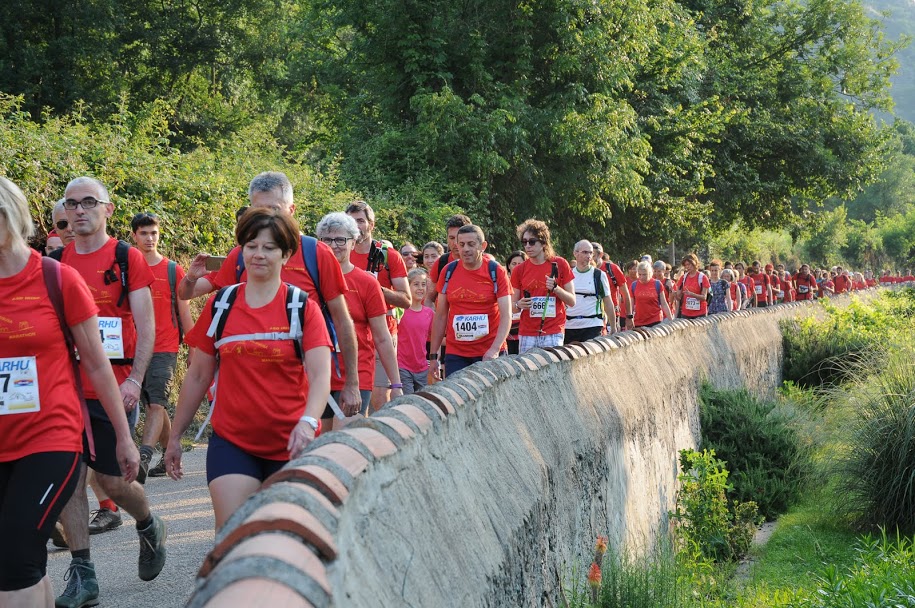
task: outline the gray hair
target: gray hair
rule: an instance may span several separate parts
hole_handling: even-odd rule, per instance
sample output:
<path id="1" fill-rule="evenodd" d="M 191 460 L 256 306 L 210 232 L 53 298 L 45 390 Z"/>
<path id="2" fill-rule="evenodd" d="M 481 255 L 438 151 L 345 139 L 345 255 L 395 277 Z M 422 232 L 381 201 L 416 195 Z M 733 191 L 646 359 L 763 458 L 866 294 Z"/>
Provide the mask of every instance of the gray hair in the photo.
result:
<path id="1" fill-rule="evenodd" d="M 14 241 L 18 241 L 23 245 L 34 234 L 35 228 L 30 215 L 26 197 L 18 186 L 4 177 L 0 177 L 0 212 L 5 218 Z"/>
<path id="2" fill-rule="evenodd" d="M 98 189 L 101 199 L 105 202 L 110 202 L 110 196 L 106 187 L 97 179 L 86 176 L 81 176 L 73 179 L 68 183 L 65 189 L 65 193 L 73 187 L 84 186 L 92 186 Z"/>
<path id="3" fill-rule="evenodd" d="M 254 194 L 262 192 L 268 193 L 274 190 L 279 190 L 283 201 L 287 206 L 294 203 L 292 183 L 284 173 L 275 171 L 267 171 L 259 174 L 252 179 L 249 185 L 248 192 L 249 200 Z"/>
<path id="4" fill-rule="evenodd" d="M 658 270 L 663 272 L 666 271 L 667 267 L 666 263 L 662 260 L 658 260 L 654 262 L 653 267 L 654 270 Z"/>
<path id="5" fill-rule="evenodd" d="M 65 208 L 64 204 L 66 199 L 61 197 L 55 204 L 52 210 L 52 215 L 60 213 L 65 213 Z"/>
<path id="6" fill-rule="evenodd" d="M 359 235 L 359 230 L 355 220 L 350 216 L 342 212 L 333 212 L 324 216 L 317 225 L 316 230 L 316 234 L 319 238 L 331 232 L 342 232 L 351 238 L 357 238 Z"/>
<path id="7" fill-rule="evenodd" d="M 729 282 L 734 281 L 734 272 L 728 268 L 724 268 L 720 274 L 721 278 Z"/>

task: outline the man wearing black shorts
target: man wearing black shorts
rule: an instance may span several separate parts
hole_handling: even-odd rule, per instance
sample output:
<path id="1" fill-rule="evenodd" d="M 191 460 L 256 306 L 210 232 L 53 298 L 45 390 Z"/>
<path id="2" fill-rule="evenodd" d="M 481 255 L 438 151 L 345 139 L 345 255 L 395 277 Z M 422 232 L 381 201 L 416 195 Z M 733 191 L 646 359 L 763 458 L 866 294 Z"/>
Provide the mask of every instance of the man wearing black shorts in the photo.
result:
<path id="1" fill-rule="evenodd" d="M 143 381 L 153 350 L 155 327 L 149 286 L 154 280 L 140 251 L 120 244 L 106 234 L 107 220 L 115 210 L 105 186 L 93 178 L 81 177 L 70 181 L 65 192 L 65 210 L 77 239 L 62 250 L 61 261 L 72 267 L 84 277 L 99 309 L 98 322 L 104 348 L 117 380 L 128 419 L 135 416 Z M 78 485 L 61 516 L 72 558 L 66 578 L 68 585 L 55 602 L 58 607 L 76 608 L 97 603 L 99 588 L 89 549 L 89 509 L 85 482 L 87 466 L 93 469 L 99 485 L 110 498 L 135 518 L 140 546 L 138 573 L 142 580 L 152 580 L 160 573 L 165 561 L 166 526 L 160 518 L 152 514 L 142 485 L 124 480 L 117 457 L 114 427 L 101 405 L 85 369 L 80 369 L 89 411 L 90 424 L 84 436 L 85 463 L 81 466 Z"/>

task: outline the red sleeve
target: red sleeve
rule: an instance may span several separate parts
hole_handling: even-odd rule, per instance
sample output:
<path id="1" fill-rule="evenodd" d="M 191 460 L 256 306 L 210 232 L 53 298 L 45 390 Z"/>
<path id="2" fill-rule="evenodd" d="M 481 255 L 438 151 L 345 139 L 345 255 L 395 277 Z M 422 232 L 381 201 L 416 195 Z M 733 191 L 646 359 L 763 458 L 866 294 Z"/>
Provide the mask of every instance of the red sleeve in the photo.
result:
<path id="1" fill-rule="evenodd" d="M 318 269 L 320 276 L 320 289 L 325 301 L 331 301 L 345 293 L 345 280 L 340 265 L 329 246 L 319 241 L 317 245 L 317 255 Z"/>
<path id="2" fill-rule="evenodd" d="M 511 295 L 512 292 L 509 285 L 509 278 L 506 269 L 502 266 L 497 264 L 496 273 L 497 299 L 501 297 Z"/>
<path id="3" fill-rule="evenodd" d="M 387 307 L 381 287 L 377 280 L 368 273 L 364 273 L 365 275 L 364 280 L 360 282 L 360 297 L 363 303 L 365 309 L 366 315 L 369 319 L 376 317 L 387 315 Z"/>
<path id="4" fill-rule="evenodd" d="M 236 246 L 228 255 L 219 270 L 210 281 L 216 289 L 235 284 L 239 282 L 236 278 L 237 264 L 238 257 L 240 254 L 240 247 Z M 207 277 L 208 279 L 214 274 L 210 273 Z"/>
<path id="5" fill-rule="evenodd" d="M 128 293 L 136 290 L 151 286 L 155 280 L 151 270 L 142 253 L 134 247 L 130 247 L 128 251 Z"/>
<path id="6" fill-rule="evenodd" d="M 557 256 L 557 257 L 552 260 L 558 264 L 559 276 L 559 285 L 564 286 L 569 283 L 574 282 L 574 276 L 568 262 L 563 258 Z"/>
<path id="7" fill-rule="evenodd" d="M 391 279 L 398 278 L 407 278 L 407 270 L 402 256 L 395 248 L 391 247 L 388 250 L 388 261 L 389 275 Z"/>
<path id="8" fill-rule="evenodd" d="M 523 271 L 522 269 L 525 265 L 523 263 L 516 266 L 509 278 L 510 278 L 510 283 L 512 288 L 520 290 L 522 289 L 522 275 Z"/>
<path id="9" fill-rule="evenodd" d="M 63 300 L 66 304 L 64 308 L 65 321 L 70 328 L 77 325 L 98 314 L 99 310 L 84 280 L 78 272 L 69 266 L 61 263 L 61 279 Z"/>
<path id="10" fill-rule="evenodd" d="M 320 308 L 315 298 L 307 298 L 303 324 L 304 329 L 302 343 L 302 350 L 307 351 L 318 347 L 322 347 L 332 348 L 332 346 Z"/>
<path id="11" fill-rule="evenodd" d="M 613 273 L 618 285 L 626 285 L 626 278 L 620 267 L 615 264 L 611 264 L 611 270 Z"/>
<path id="12" fill-rule="evenodd" d="M 207 300 L 196 323 L 187 333 L 184 338 L 186 344 L 191 347 L 198 348 L 203 352 L 212 355 L 216 355 L 215 340 L 211 337 L 207 336 L 206 333 L 212 320 L 212 306 L 217 294 L 213 294 Z"/>

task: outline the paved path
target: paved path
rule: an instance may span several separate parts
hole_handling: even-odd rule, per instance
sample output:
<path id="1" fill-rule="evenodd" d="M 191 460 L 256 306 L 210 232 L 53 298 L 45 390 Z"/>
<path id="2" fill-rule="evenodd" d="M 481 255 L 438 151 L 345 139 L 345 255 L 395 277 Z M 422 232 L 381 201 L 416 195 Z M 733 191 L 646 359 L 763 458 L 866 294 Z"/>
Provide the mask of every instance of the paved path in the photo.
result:
<path id="1" fill-rule="evenodd" d="M 202 446 L 184 454 L 183 461 L 185 476 L 179 483 L 167 478 L 147 478 L 146 490 L 153 512 L 163 517 L 168 526 L 168 557 L 163 570 L 155 580 L 145 583 L 138 578 L 137 567 L 139 548 L 134 519 L 122 511 L 124 522 L 119 529 L 91 537 L 91 550 L 100 586 L 100 606 L 107 608 L 168 608 L 184 606 L 192 591 L 195 577 L 205 555 L 214 543 L 213 518 L 209 494 L 206 486 L 205 469 L 206 447 Z M 70 561 L 69 551 L 57 549 L 49 542 L 48 572 L 56 594 L 65 588 L 63 577 Z M 90 509 L 98 506 L 90 490 Z M 153 462 L 158 462 L 158 454 Z"/>

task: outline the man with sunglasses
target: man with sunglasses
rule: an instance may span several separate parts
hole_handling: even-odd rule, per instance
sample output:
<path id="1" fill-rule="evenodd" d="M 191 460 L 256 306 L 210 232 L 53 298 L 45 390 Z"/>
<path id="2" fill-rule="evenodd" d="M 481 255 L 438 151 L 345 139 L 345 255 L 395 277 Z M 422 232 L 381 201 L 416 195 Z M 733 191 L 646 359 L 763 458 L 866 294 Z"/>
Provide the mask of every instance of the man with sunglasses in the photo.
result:
<path id="1" fill-rule="evenodd" d="M 151 287 L 156 333 L 152 358 L 144 379 L 141 397 L 147 408 L 140 451 L 140 473 L 137 480 L 144 484 L 146 475 L 160 477 L 165 476 L 164 454 L 167 448 L 171 425 L 166 406 L 168 402 L 168 386 L 175 372 L 179 348 L 183 338 L 183 332 L 191 329 L 193 322 L 188 301 L 177 298 L 173 291 L 185 275 L 184 269 L 158 252 L 158 247 L 160 236 L 158 215 L 150 213 L 137 213 L 131 221 L 132 236 L 135 246 L 143 255 L 154 277 Z M 155 467 L 150 467 L 156 443 L 161 444 L 163 456 Z"/>
<path id="2" fill-rule="evenodd" d="M 132 247 L 127 252 L 129 273 L 124 273 L 115 257 L 119 242 L 106 234 L 107 220 L 115 210 L 105 187 L 99 180 L 79 176 L 66 186 L 64 204 L 67 220 L 75 235 L 75 240 L 62 251 L 61 261 L 77 270 L 86 281 L 99 309 L 99 327 L 105 350 L 120 386 L 120 391 L 128 418 L 135 418 L 143 380 L 152 354 L 155 337 L 155 325 L 150 287 L 154 279 L 141 253 Z M 89 605 L 98 598 L 98 583 L 90 556 L 89 539 L 89 508 L 86 490 L 87 465 L 94 470 L 97 482 L 111 499 L 135 518 L 140 546 L 138 573 L 142 580 L 149 581 L 159 575 L 166 558 L 165 540 L 167 535 L 165 523 L 151 512 L 143 486 L 135 481 L 127 482 L 120 469 L 116 455 L 116 439 L 112 424 L 101 406 L 86 370 L 81 370 L 81 380 L 89 412 L 84 439 L 84 463 L 79 472 L 77 487 L 61 516 L 72 558 L 66 579 L 68 583 L 64 592 L 56 601 L 56 606 L 71 607 Z"/>
<path id="3" fill-rule="evenodd" d="M 56 233 L 65 247 L 75 239 L 75 235 L 71 226 L 68 221 L 64 204 L 66 200 L 62 198 L 56 202 L 52 212 L 52 219 Z"/>
<path id="4" fill-rule="evenodd" d="M 408 272 L 417 266 L 418 260 L 420 253 L 412 243 L 408 242 L 401 247 L 400 252 L 404 262 L 407 272 Z"/>

